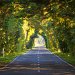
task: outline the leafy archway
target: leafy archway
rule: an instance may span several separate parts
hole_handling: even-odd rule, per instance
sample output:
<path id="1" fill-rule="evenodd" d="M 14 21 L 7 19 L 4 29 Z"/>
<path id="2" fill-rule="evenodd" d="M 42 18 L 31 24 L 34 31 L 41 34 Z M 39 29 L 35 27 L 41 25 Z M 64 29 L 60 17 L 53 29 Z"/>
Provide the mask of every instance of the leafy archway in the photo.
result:
<path id="1" fill-rule="evenodd" d="M 26 45 L 31 38 L 31 37 L 35 32 L 35 30 L 39 31 L 44 38 L 46 42 L 46 47 L 51 49 L 54 50 L 59 50 L 59 49 L 63 52 L 68 52 L 73 54 L 74 56 L 75 50 L 75 16 L 74 18 L 75 14 L 75 7 L 74 3 L 75 1 L 73 0 L 47 0 L 49 1 L 45 0 L 40 0 L 42 1 L 36 0 L 11 0 L 5 1 L 7 0 L 1 0 L 0 3 L 0 41 L 1 39 L 0 46 L 0 50 L 1 48 L 0 52 L 2 52 L 2 50 L 3 50 L 8 53 L 14 52 L 16 51 L 20 51 L 26 48 Z M 64 44 L 66 46 L 61 46 Z M 32 38 L 31 42 L 33 40 Z"/>

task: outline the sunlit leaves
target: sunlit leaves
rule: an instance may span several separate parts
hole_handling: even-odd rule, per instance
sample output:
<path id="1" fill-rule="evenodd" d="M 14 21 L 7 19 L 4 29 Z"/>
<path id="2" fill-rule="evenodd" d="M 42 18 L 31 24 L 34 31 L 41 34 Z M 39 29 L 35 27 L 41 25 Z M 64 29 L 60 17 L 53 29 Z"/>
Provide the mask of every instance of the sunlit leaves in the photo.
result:
<path id="1" fill-rule="evenodd" d="M 49 45 L 51 49 L 60 49 L 58 48 L 63 49 L 61 50 L 65 49 L 65 45 L 63 48 L 61 48 L 60 43 L 66 42 L 64 44 L 66 43 L 67 45 L 67 49 L 71 50 L 71 48 L 73 52 L 75 51 L 74 48 L 75 43 L 74 45 L 75 32 L 74 27 L 75 29 L 75 18 L 74 20 L 75 16 L 74 3 L 75 1 L 73 0 L 10 0 L 12 1 L 8 0 L 7 1 L 3 0 L 4 3 L 1 4 L 0 13 L 1 18 L 0 19 L 0 33 L 1 37 L 0 39 L 2 39 L 2 40 L 0 44 L 1 46 L 4 43 L 6 43 L 5 46 L 7 43 L 8 47 L 9 48 L 5 48 L 10 52 L 10 48 L 12 52 L 13 50 L 14 49 L 21 50 L 24 45 L 25 44 L 26 46 L 26 42 L 28 42 L 32 43 L 31 37 L 35 32 L 35 34 L 40 33 L 41 35 L 43 31 L 44 33 L 45 36 L 46 34 L 47 42 L 46 40 L 48 47 Z M 2 46 L 1 50 L 3 48 Z M 25 39 L 25 43 L 24 42 Z"/>

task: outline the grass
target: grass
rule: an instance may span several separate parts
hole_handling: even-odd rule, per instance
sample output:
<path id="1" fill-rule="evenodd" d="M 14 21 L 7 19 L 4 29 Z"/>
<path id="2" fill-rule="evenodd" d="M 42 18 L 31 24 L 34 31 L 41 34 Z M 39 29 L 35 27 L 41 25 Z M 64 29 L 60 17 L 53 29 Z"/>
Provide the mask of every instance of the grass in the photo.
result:
<path id="1" fill-rule="evenodd" d="M 22 54 L 26 52 L 24 50 L 23 52 L 19 52 L 11 53 L 7 55 L 3 56 L 5 57 L 1 56 L 0 57 L 0 67 L 3 67 L 4 66 L 12 61 L 13 61 L 13 59 Z"/>
<path id="2" fill-rule="evenodd" d="M 72 54 L 68 53 L 56 52 L 53 53 L 57 55 L 60 57 L 64 60 L 68 62 L 70 64 L 74 66 L 75 66 L 75 56 L 72 56 Z"/>
<path id="3" fill-rule="evenodd" d="M 0 67 L 2 67 L 11 62 L 13 59 L 22 54 L 26 52 L 24 51 L 22 52 L 18 52 L 12 53 L 8 55 L 5 55 L 5 57 L 1 56 L 0 57 Z M 56 52 L 52 52 L 55 54 L 62 58 L 62 59 L 75 66 L 75 56 L 73 56 L 69 53 Z"/>

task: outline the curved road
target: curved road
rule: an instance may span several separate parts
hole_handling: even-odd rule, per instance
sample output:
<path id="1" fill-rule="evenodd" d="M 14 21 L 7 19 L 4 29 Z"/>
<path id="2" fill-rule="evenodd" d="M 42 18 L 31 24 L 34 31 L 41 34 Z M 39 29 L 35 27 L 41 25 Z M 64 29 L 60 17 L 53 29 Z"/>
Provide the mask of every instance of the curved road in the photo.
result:
<path id="1" fill-rule="evenodd" d="M 36 47 L 38 48 L 34 48 L 25 54 L 24 54 L 20 56 L 19 56 L 13 60 L 10 64 L 0 69 L 0 75 L 75 75 L 75 68 L 68 64 L 60 58 L 57 56 L 53 54 L 45 48 L 43 47 Z"/>

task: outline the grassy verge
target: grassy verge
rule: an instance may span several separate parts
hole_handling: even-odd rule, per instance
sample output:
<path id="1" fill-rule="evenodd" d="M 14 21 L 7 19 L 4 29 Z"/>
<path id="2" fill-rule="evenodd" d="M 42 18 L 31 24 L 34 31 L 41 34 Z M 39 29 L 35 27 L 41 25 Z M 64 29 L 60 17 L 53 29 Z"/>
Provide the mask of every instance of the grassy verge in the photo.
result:
<path id="1" fill-rule="evenodd" d="M 11 53 L 10 54 L 3 56 L 5 57 L 1 56 L 0 57 L 0 67 L 2 67 L 11 62 L 13 59 L 22 54 L 26 52 L 24 50 L 23 52 L 19 52 Z"/>
<path id="2" fill-rule="evenodd" d="M 53 53 L 57 55 L 60 57 L 64 60 L 68 62 L 70 64 L 74 66 L 75 66 L 75 56 L 73 56 L 69 53 L 56 52 Z"/>

